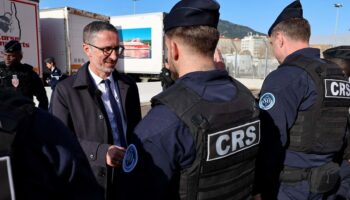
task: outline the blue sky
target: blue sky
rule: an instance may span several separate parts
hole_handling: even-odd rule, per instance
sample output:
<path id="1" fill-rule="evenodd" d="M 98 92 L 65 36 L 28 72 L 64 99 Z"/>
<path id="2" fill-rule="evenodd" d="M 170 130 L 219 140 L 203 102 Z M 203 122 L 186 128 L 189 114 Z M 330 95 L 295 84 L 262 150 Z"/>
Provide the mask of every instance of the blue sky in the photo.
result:
<path id="1" fill-rule="evenodd" d="M 270 26 L 285 6 L 292 2 L 292 0 L 217 0 L 221 5 L 220 11 L 221 15 L 220 18 L 238 24 L 250 27 L 257 31 L 266 33 Z M 171 8 L 179 0 L 139 0 L 135 1 L 131 0 L 40 0 L 40 9 L 64 7 L 67 6 L 92 12 L 109 16 L 124 15 L 133 14 L 135 8 L 136 13 L 161 12 L 169 12 Z M 337 34 L 350 34 L 350 0 L 301 0 L 304 11 L 304 17 L 308 19 L 312 27 L 312 36 L 323 35 L 332 35 L 335 33 L 337 9 L 339 13 L 337 30 Z M 338 9 L 334 7 L 334 3 L 340 3 L 344 6 Z"/>

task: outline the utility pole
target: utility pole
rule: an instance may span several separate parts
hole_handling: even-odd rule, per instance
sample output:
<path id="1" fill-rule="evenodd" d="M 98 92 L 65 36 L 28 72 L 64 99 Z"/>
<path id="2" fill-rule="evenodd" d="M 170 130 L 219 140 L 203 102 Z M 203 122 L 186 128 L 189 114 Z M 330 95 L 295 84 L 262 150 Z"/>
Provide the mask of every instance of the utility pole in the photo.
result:
<path id="1" fill-rule="evenodd" d="M 265 79 L 267 75 L 268 65 L 268 45 L 266 39 L 267 41 L 267 38 L 263 38 L 263 42 L 265 46 L 265 66 L 264 77 Z"/>
<path id="2" fill-rule="evenodd" d="M 138 0 L 132 0 L 133 2 L 133 13 L 135 16 L 136 12 L 136 1 L 140 1 Z"/>
<path id="3" fill-rule="evenodd" d="M 344 6 L 340 3 L 335 3 L 334 6 L 336 9 L 336 17 L 335 26 L 334 35 L 335 39 L 334 42 L 335 40 L 335 45 L 337 45 L 337 32 L 338 28 L 339 14 L 339 9 L 343 7 Z"/>

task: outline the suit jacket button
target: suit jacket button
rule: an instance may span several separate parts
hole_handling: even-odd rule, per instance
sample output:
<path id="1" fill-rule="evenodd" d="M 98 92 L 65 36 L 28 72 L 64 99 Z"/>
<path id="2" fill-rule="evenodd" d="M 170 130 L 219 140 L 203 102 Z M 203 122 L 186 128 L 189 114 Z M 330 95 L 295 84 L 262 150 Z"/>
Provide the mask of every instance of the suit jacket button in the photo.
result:
<path id="1" fill-rule="evenodd" d="M 98 175 L 102 177 L 104 177 L 106 174 L 105 170 L 101 169 L 101 171 L 100 169 Z"/>
<path id="2" fill-rule="evenodd" d="M 92 159 L 94 159 L 94 155 L 92 154 L 91 154 L 88 156 Z"/>
<path id="3" fill-rule="evenodd" d="M 98 116 L 100 120 L 104 119 L 104 116 L 101 114 Z"/>

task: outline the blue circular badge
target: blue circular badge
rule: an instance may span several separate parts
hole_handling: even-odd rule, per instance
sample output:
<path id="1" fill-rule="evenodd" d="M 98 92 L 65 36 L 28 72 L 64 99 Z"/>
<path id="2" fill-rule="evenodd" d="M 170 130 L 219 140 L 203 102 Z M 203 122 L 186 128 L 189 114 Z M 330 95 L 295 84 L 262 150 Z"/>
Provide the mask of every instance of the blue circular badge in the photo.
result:
<path id="1" fill-rule="evenodd" d="M 122 167 L 124 172 L 128 173 L 132 171 L 135 167 L 137 165 L 138 159 L 138 155 L 137 150 L 135 145 L 131 144 L 128 147 L 124 156 Z"/>
<path id="2" fill-rule="evenodd" d="M 274 106 L 275 102 L 275 96 L 271 93 L 266 93 L 262 95 L 259 102 L 259 107 L 264 110 L 268 110 L 272 108 Z"/>

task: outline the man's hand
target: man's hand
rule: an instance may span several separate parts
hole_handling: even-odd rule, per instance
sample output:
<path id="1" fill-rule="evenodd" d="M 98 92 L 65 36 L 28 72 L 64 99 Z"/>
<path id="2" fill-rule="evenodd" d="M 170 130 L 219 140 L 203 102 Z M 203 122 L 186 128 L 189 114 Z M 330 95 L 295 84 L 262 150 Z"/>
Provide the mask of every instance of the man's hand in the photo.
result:
<path id="1" fill-rule="evenodd" d="M 115 146 L 117 145 L 113 145 L 109 147 L 106 156 L 106 161 L 107 165 L 108 165 L 112 167 L 120 167 L 122 165 L 123 157 L 124 159 L 125 149 L 123 147 Z"/>

